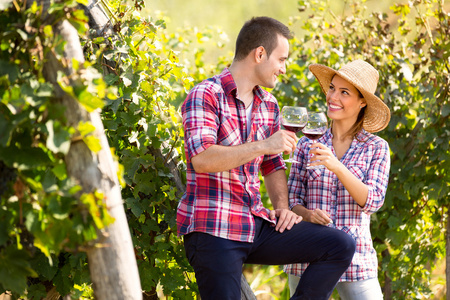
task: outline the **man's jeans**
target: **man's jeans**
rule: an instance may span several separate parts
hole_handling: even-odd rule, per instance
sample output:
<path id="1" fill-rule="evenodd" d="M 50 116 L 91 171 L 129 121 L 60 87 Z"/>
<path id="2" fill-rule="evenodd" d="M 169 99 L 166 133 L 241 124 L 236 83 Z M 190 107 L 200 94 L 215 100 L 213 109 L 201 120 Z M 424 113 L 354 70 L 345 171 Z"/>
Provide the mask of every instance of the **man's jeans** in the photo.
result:
<path id="1" fill-rule="evenodd" d="M 303 221 L 293 226 L 292 230 L 286 230 L 282 233 L 277 232 L 271 223 L 255 216 L 256 228 L 256 235 L 253 243 L 239 242 L 216 237 L 205 233 L 195 232 L 189 234 L 184 237 L 185 247 L 187 257 L 194 270 L 202 300 L 218 300 L 222 299 L 237 300 L 241 299 L 241 286 L 240 281 L 242 273 L 243 264 L 285 265 L 284 264 L 309 262 L 310 264 L 302 276 L 296 291 L 291 299 L 328 299 L 340 277 L 350 264 L 355 250 L 355 241 L 347 234 L 339 230 Z"/>

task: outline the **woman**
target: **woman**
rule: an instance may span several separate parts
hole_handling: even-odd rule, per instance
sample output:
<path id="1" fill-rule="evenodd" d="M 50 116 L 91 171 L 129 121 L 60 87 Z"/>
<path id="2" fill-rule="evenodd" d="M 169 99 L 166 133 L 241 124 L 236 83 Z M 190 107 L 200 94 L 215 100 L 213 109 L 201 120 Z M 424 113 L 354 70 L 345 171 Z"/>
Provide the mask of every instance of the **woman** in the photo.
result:
<path id="1" fill-rule="evenodd" d="M 390 110 L 375 94 L 379 76 L 377 70 L 366 61 L 356 60 L 344 66 L 337 71 L 323 65 L 315 64 L 308 67 L 319 82 L 326 96 L 327 114 L 331 120 L 331 127 L 315 144 L 309 145 L 307 137 L 300 138 L 294 157 L 300 163 L 292 165 L 288 183 L 291 209 L 308 222 L 334 227 L 347 233 L 355 239 L 357 247 L 351 264 L 338 283 L 337 288 L 341 299 L 382 299 L 383 295 L 377 277 L 377 255 L 373 246 L 370 230 L 370 215 L 380 209 L 383 204 L 387 187 L 390 164 L 389 147 L 386 141 L 372 133 L 380 131 L 386 127 L 390 119 Z M 295 291 L 299 278 L 306 269 L 307 264 L 286 265 L 284 271 L 288 274 L 291 293 Z M 323 169 L 306 169 L 309 154 L 315 154 L 311 159 L 311 166 L 324 165 Z"/>

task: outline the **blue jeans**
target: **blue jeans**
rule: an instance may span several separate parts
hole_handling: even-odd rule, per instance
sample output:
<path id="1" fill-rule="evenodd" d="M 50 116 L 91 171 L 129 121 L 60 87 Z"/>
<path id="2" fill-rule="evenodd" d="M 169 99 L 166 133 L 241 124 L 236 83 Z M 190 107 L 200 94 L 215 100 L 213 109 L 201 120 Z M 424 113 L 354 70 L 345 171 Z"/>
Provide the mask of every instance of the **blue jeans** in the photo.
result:
<path id="1" fill-rule="evenodd" d="M 189 234 L 184 237 L 186 255 L 195 272 L 197 282 L 202 300 L 237 300 L 241 299 L 241 286 L 240 281 L 242 273 L 243 264 L 283 265 L 293 263 L 309 262 L 310 264 L 304 273 L 292 298 L 290 299 L 328 299 L 340 277 L 350 264 L 355 250 L 355 242 L 350 236 L 339 230 L 303 221 L 282 233 L 277 232 L 270 223 L 258 217 L 255 217 L 256 227 L 255 239 L 253 243 L 239 242 L 216 237 L 205 233 L 195 232 Z"/>

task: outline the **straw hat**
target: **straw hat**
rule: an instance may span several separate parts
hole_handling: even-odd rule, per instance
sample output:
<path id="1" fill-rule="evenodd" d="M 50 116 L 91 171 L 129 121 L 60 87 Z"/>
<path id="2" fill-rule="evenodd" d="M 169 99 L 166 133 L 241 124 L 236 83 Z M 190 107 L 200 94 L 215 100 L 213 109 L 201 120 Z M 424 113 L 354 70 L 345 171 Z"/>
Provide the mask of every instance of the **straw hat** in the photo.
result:
<path id="1" fill-rule="evenodd" d="M 373 93 L 375 93 L 379 77 L 378 71 L 370 64 L 362 60 L 355 60 L 341 67 L 338 71 L 320 64 L 313 64 L 309 66 L 309 70 L 312 72 L 319 82 L 324 93 L 327 94 L 332 79 L 335 74 L 346 80 L 359 90 L 363 96 L 367 104 L 364 117 L 363 128 L 367 131 L 372 133 L 380 131 L 388 125 L 390 118 L 390 111 L 386 104 L 378 97 Z"/>

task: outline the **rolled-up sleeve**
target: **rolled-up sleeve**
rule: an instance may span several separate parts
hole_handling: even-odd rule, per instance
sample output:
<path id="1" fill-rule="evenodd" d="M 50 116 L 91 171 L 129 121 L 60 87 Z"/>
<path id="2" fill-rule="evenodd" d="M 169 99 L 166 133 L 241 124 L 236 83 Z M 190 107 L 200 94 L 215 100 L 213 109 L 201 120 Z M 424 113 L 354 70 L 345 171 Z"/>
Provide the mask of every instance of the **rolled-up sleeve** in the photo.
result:
<path id="1" fill-rule="evenodd" d="M 186 154 L 189 159 L 197 155 L 216 143 L 217 139 L 217 133 L 219 126 L 219 122 L 217 114 L 217 101 L 212 92 L 202 86 L 198 86 L 191 91 L 188 96 L 182 107 L 182 112 L 183 124 L 185 132 L 185 144 Z"/>
<path id="2" fill-rule="evenodd" d="M 280 153 L 279 155 L 277 155 L 265 156 L 265 157 L 261 165 L 261 172 L 263 176 L 266 176 L 276 171 L 283 169 L 283 170 L 287 169 L 287 168 Z"/>
<path id="3" fill-rule="evenodd" d="M 388 184 L 389 177 L 390 163 L 390 152 L 388 144 L 386 141 L 383 140 L 374 145 L 372 158 L 365 182 L 364 182 L 368 187 L 368 195 L 366 203 L 363 209 L 364 212 L 370 214 L 375 212 L 379 210 L 382 206 L 384 202 L 385 197 Z"/>

